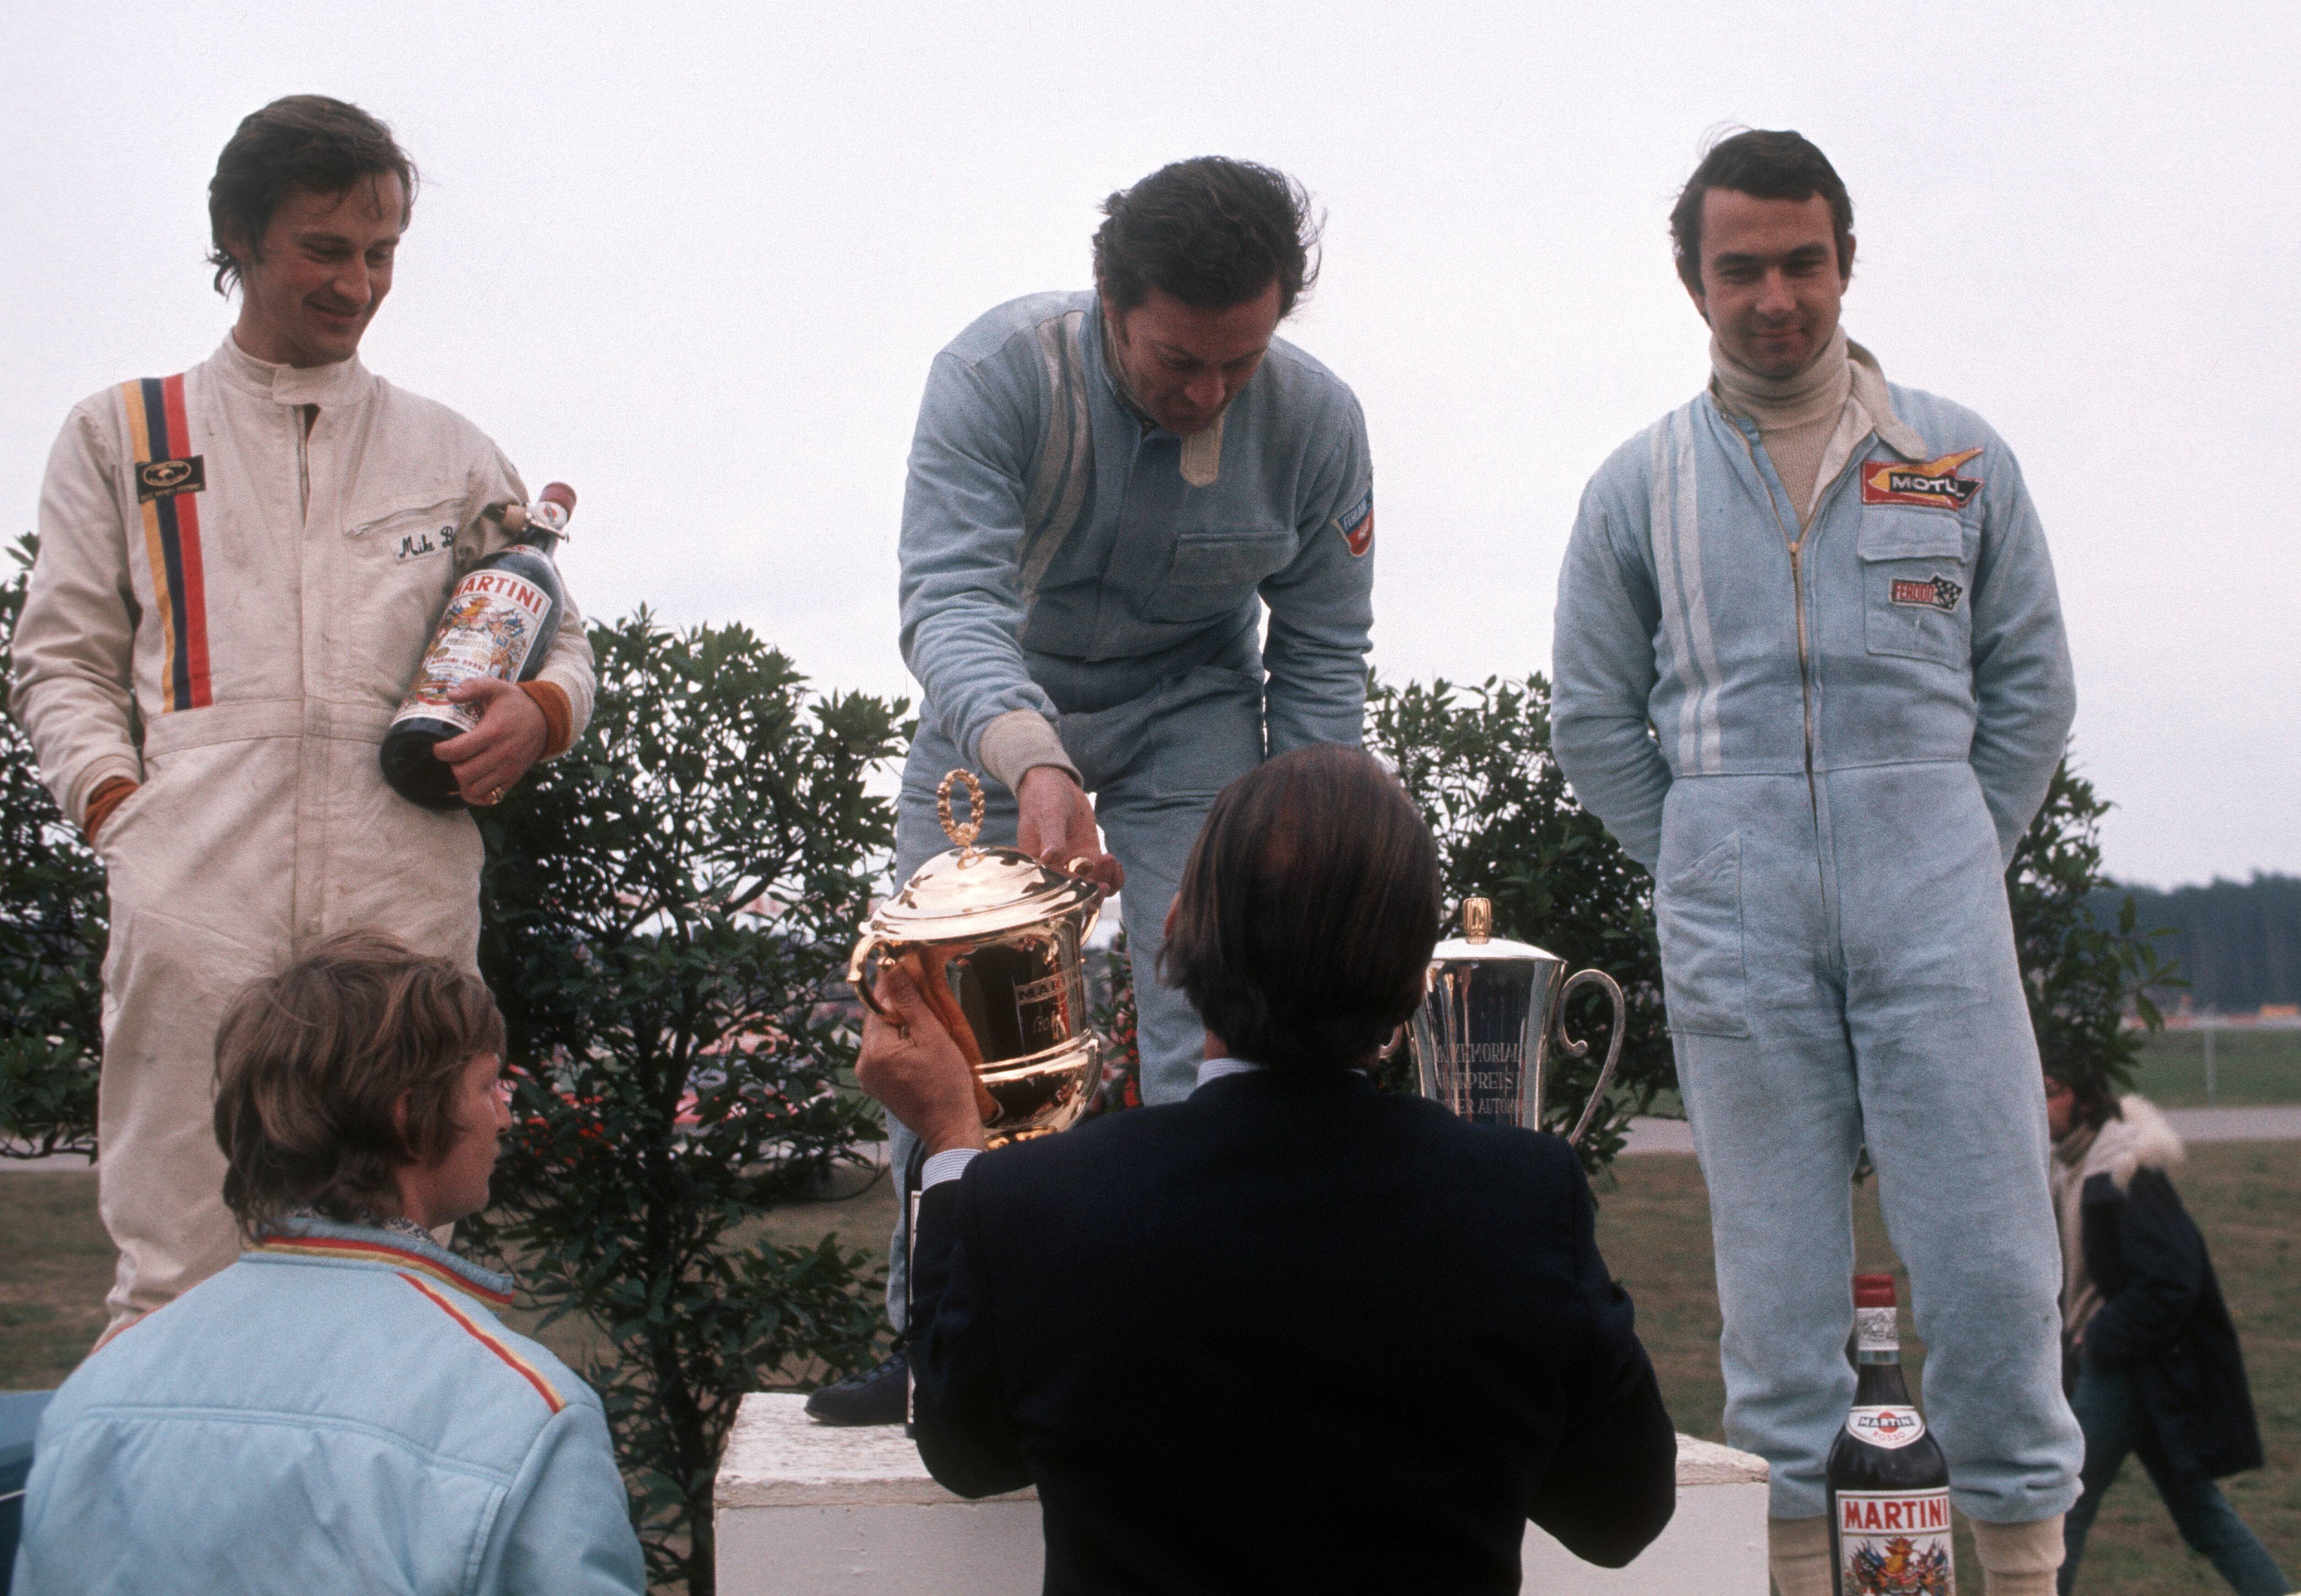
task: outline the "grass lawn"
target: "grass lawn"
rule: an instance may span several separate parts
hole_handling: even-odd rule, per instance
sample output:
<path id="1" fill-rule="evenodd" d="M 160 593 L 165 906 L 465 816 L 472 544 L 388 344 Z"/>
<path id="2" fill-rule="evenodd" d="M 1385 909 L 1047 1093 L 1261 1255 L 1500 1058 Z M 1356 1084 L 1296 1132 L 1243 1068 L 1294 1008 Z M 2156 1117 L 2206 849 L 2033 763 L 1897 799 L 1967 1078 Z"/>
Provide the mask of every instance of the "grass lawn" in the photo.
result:
<path id="1" fill-rule="evenodd" d="M 2214 1034 L 2214 1091 L 2208 1099 L 2204 1065 L 2204 1032 L 2193 1030 L 2161 1032 L 2145 1040 L 2136 1079 L 2136 1089 L 2161 1107 L 2186 1107 L 2301 1105 L 2301 1029 L 2222 1030 Z M 1683 1106 L 1675 1091 L 1659 1093 L 1651 1112 L 1664 1117 L 1684 1117 Z"/>
<path id="2" fill-rule="evenodd" d="M 2196 1146 L 2178 1184 L 2205 1233 L 2242 1336 L 2268 1455 L 2267 1468 L 2223 1483 L 2233 1502 L 2290 1575 L 2301 1567 L 2301 1143 L 2224 1143 Z M 1722 1388 L 1717 1367 L 1718 1320 L 1705 1190 L 1691 1157 L 1655 1156 L 1622 1159 L 1601 1195 L 1600 1239 L 1610 1262 L 1637 1299 L 1640 1329 L 1680 1430 L 1721 1441 Z M 111 1252 L 96 1216 L 93 1174 L 0 1174 L 0 1389 L 53 1387 L 101 1330 L 100 1299 L 111 1273 Z M 2100 1596 L 2171 1596 L 2225 1590 L 2208 1566 L 2183 1548 L 2138 1464 L 2129 1464 L 2096 1525 L 2079 1589 Z M 882 1258 L 894 1209 L 888 1182 L 857 1171 L 832 1200 L 779 1209 L 761 1228 L 785 1242 L 810 1242 L 828 1230 Z M 1871 1183 L 1855 1199 L 1859 1262 L 1863 1268 L 1894 1268 Z M 564 1356 L 579 1362 L 589 1336 L 565 1321 L 541 1333 Z M 1962 1535 L 1959 1555 L 1969 1589 L 1979 1590 L 1979 1568 Z M 1922 1370 L 1923 1346 L 1911 1342 L 1905 1351 L 1913 1370 Z"/>
<path id="3" fill-rule="evenodd" d="M 2176 1182 L 2205 1235 L 2241 1337 L 2267 1454 L 2266 1468 L 2224 1482 L 2222 1489 L 2290 1577 L 2301 1566 L 2301 1142 L 2255 1142 L 2196 1145 Z M 1611 1190 L 1600 1191 L 1599 1239 L 1610 1264 L 1637 1301 L 1640 1333 L 1655 1363 L 1669 1409 L 1682 1432 L 1721 1441 L 1723 1391 L 1716 1358 L 1719 1326 L 1704 1186 L 1691 1157 L 1650 1156 L 1618 1160 Z M 2129 1462 L 2096 1523 L 2077 1589 L 2087 1596 L 2174 1596 L 2227 1591 L 2210 1566 L 2182 1545 L 2138 1462 Z M 1874 1180 L 1855 1194 L 1858 1267 L 1902 1273 L 1886 1238 Z M 1961 1526 L 1958 1553 L 1962 1588 L 1980 1589 L 1970 1539 Z M 1904 1360 L 1920 1378 L 1925 1351 L 1904 1312 Z"/>
<path id="4" fill-rule="evenodd" d="M 2301 1104 L 2301 1029 L 2221 1030 L 2213 1033 L 2214 1090 L 2210 1100 L 2215 1107 Z M 2208 1103 L 2204 1057 L 2205 1032 L 2196 1029 L 2159 1032 L 2146 1042 L 2136 1082 L 2143 1094 L 2162 1106 L 2201 1107 Z"/>

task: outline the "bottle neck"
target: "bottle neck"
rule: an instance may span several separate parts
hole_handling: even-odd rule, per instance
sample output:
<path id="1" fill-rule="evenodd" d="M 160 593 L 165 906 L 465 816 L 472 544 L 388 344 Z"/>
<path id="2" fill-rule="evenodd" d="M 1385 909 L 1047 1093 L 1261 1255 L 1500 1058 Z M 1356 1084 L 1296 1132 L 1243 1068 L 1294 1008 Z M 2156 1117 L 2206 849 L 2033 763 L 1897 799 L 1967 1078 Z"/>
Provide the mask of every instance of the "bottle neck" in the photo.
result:
<path id="1" fill-rule="evenodd" d="M 1897 1351 L 1881 1353 L 1865 1352 L 1858 1356 L 1856 1406 L 1908 1406 L 1910 1400 Z"/>
<path id="2" fill-rule="evenodd" d="M 552 556 L 561 539 L 561 534 L 539 523 L 532 522 L 514 538 L 515 545 L 526 547 L 548 557 Z"/>

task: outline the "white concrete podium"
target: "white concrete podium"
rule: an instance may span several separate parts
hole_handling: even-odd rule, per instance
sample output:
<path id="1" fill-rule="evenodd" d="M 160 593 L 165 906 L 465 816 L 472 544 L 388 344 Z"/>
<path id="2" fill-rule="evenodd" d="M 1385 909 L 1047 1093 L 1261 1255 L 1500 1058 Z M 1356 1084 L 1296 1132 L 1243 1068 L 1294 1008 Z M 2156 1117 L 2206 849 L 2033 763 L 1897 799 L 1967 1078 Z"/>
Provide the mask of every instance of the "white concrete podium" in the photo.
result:
<path id="1" fill-rule="evenodd" d="M 743 1400 L 715 1483 L 716 1569 L 721 1596 L 1030 1596 L 1041 1588 L 1043 1550 L 1038 1505 L 1031 1490 L 970 1503 L 934 1484 L 900 1427 L 841 1428 L 817 1425 L 805 1416 L 799 1395 L 751 1394 Z M 1662 1536 L 1627 1569 L 1607 1571 L 1582 1562 L 1529 1525 L 1522 1557 L 1527 1596 L 1678 1596 L 1696 1590 L 1725 1596 L 1766 1596 L 1766 1463 L 1753 1455 L 1680 1435 L 1678 1511 Z"/>

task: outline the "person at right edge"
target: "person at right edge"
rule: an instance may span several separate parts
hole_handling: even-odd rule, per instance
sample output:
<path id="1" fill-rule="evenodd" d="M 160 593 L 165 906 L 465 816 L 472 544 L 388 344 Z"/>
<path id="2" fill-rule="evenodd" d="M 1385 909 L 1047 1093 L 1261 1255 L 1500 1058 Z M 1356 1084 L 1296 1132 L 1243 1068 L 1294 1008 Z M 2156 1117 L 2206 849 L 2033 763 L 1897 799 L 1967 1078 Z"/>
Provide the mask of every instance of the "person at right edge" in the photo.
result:
<path id="1" fill-rule="evenodd" d="M 1667 1012 L 1687 1116 L 1711 1200 L 1728 1441 L 1769 1459 L 1770 1567 L 1782 1596 L 1825 1596 L 1831 1589 L 1825 1461 L 1853 1395 L 1851 1176 L 1866 1145 L 1929 1354 L 1923 1395 L 1992 1596 L 2046 1596 L 2063 1554 L 2063 1516 L 2076 1500 L 2083 1441 L 2060 1384 L 2057 1247 L 2038 1058 L 2017 962 L 2003 872 L 2047 790 L 2074 714 L 2072 674 L 2043 531 L 2007 446 L 1971 411 L 1897 384 L 1838 325 L 1856 248 L 1847 190 L 1820 150 L 1794 131 L 1745 131 L 1717 143 L 1689 179 L 1670 216 L 1678 274 L 1712 332 L 1709 385 L 1611 456 L 1586 489 L 1561 573 L 1555 630 L 1553 748 L 1577 796 L 1653 876 Z"/>
<path id="2" fill-rule="evenodd" d="M 2063 1312 L 2065 1367 L 2086 1441 L 2082 1496 L 2068 1516 L 2059 1591 L 2071 1592 L 2089 1528 L 2129 1454 L 2138 1455 L 2186 1543 L 2208 1559 L 2239 1596 L 2287 1596 L 2293 1587 L 2214 1483 L 2215 1478 L 2263 1466 L 2264 1458 L 2238 1337 L 2202 1235 L 2182 1204 L 2167 1172 L 2185 1156 L 2180 1138 L 2155 1107 L 2137 1094 L 2117 1099 L 2097 1080 L 2048 1072 L 2045 1090 L 2054 1147 L 2053 1182 L 2064 1259 Z"/>

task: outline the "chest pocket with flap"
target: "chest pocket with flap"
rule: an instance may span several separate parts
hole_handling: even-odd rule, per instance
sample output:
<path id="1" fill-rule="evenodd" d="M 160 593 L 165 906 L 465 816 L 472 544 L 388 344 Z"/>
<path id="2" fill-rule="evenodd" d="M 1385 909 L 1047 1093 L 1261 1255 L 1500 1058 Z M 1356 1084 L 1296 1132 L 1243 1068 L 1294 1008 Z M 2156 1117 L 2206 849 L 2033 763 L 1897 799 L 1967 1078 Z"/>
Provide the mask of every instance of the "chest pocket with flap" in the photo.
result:
<path id="1" fill-rule="evenodd" d="M 1977 537 L 1956 514 L 1937 510 L 1870 506 L 1864 509 L 1856 544 L 1862 585 L 1865 644 L 1870 654 L 1912 657 L 1960 667 L 1969 664 L 1971 653 L 1972 545 Z"/>
<path id="2" fill-rule="evenodd" d="M 1281 528 L 1239 528 L 1184 532 L 1178 535 L 1166 572 L 1146 598 L 1144 611 L 1150 618 L 1165 621 L 1212 620 L 1236 609 L 1259 581 L 1285 566 L 1294 556 L 1298 542 L 1293 531 Z"/>
<path id="3" fill-rule="evenodd" d="M 346 518 L 346 532 L 364 564 L 403 566 L 427 564 L 435 560 L 442 570 L 452 567 L 465 495 L 461 491 L 435 488 L 426 491 L 402 495 L 359 508 Z"/>

